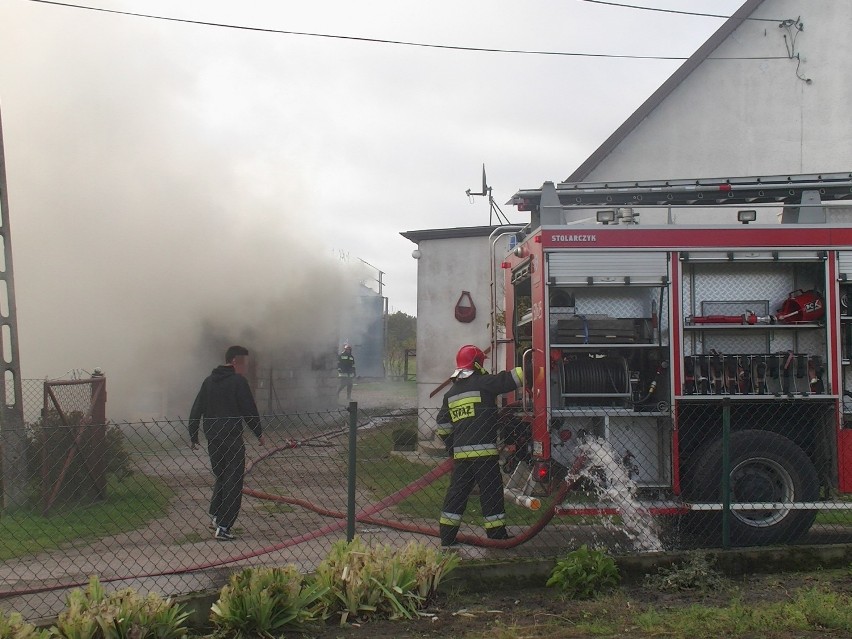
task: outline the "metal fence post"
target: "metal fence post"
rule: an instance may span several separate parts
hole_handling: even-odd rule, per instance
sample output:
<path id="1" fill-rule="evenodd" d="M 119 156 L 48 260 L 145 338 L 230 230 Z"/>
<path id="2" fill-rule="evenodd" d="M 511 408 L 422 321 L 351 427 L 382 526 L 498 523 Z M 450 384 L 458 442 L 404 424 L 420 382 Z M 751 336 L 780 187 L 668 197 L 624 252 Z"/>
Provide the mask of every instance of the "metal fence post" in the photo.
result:
<path id="1" fill-rule="evenodd" d="M 726 549 L 730 548 L 731 543 L 730 536 L 730 505 L 731 501 L 730 494 L 730 426 L 731 406 L 730 397 L 724 397 L 722 404 L 722 468 L 721 475 L 722 503 L 722 546 Z"/>
<path id="2" fill-rule="evenodd" d="M 357 439 L 357 402 L 349 402 L 348 410 L 349 414 L 348 464 L 347 501 L 347 542 L 351 542 L 354 538 L 355 534 L 356 472 L 356 463 L 357 457 L 356 453 Z"/>
<path id="3" fill-rule="evenodd" d="M 8 193 L 6 177 L 2 122 L 0 120 L 0 237 L 2 241 L 3 268 L 0 272 L 0 281 L 5 285 L 0 291 L 0 298 L 5 302 L 6 312 L 0 319 L 0 328 L 4 329 L 0 345 L 0 360 L 2 364 L 0 371 L 0 457 L 2 461 L 2 508 L 8 512 L 23 507 L 27 499 L 27 436 L 24 426 L 15 287 L 13 271 Z"/>

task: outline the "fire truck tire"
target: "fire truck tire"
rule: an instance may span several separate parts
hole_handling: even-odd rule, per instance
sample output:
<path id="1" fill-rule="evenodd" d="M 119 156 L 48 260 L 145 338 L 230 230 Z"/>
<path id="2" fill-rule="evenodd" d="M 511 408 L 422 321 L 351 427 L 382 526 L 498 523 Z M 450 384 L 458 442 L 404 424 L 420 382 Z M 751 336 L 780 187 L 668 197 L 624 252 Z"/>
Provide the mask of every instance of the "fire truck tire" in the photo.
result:
<path id="1" fill-rule="evenodd" d="M 813 463 L 803 450 L 789 439 L 774 432 L 757 430 L 744 430 L 731 433 L 730 450 L 731 503 L 805 502 L 817 500 L 819 495 L 819 478 Z M 761 545 L 795 541 L 807 533 L 814 521 L 817 512 L 810 510 L 796 510 L 782 507 L 777 509 L 755 510 L 732 510 L 730 520 L 731 543 L 738 546 Z M 721 438 L 707 447 L 693 468 L 687 499 L 696 502 L 721 502 L 722 444 Z M 696 536 L 711 544 L 721 542 L 721 511 L 692 513 L 690 527 Z"/>

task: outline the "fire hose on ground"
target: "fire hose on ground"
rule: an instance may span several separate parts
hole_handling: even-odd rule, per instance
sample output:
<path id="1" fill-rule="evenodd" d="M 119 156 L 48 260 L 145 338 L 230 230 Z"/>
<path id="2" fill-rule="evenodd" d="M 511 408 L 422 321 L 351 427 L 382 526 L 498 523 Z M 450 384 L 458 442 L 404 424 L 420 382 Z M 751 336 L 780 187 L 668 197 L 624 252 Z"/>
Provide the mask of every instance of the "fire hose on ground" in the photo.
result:
<path id="1" fill-rule="evenodd" d="M 223 566 L 285 549 L 329 534 L 345 528 L 349 522 L 345 513 L 316 506 L 306 500 L 278 495 L 244 487 L 242 493 L 247 496 L 304 507 L 324 516 L 332 517 L 338 520 L 315 530 L 288 539 L 279 543 L 235 556 L 166 570 L 129 575 L 99 578 L 102 583 L 184 574 Z M 400 522 L 374 517 L 377 513 L 399 503 L 413 494 L 427 487 L 453 469 L 453 459 L 446 459 L 420 478 L 355 514 L 355 521 L 438 538 L 439 532 L 435 527 Z M 573 482 L 562 481 L 550 505 L 543 512 L 541 518 L 520 534 L 509 539 L 495 540 L 464 533 L 457 534 L 457 541 L 464 544 L 497 549 L 509 549 L 524 543 L 537 535 L 550 522 Z M 246 474 L 259 462 L 279 452 L 304 447 L 314 440 L 345 434 L 347 430 L 335 430 L 302 440 L 289 440 L 282 445 L 274 447 L 247 465 Z M 10 597 L 83 587 L 89 582 L 76 581 L 48 586 L 0 591 L 0 599 Z"/>

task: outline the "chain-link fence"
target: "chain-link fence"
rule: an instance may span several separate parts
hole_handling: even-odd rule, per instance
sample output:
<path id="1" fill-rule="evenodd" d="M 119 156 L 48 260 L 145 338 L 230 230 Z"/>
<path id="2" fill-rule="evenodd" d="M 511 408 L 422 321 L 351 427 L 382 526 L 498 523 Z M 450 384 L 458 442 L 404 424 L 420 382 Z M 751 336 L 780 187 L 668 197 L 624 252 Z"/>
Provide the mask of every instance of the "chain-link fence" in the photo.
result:
<path id="1" fill-rule="evenodd" d="M 570 415 L 563 408 L 541 434 L 521 419 L 504 419 L 500 429 L 501 454 L 450 461 L 439 439 L 423 441 L 423 433 L 434 431 L 436 410 L 360 410 L 355 406 L 320 412 L 263 416 L 265 447 L 245 428 L 245 440 L 231 440 L 225 450 L 215 438 L 191 448 L 187 421 L 167 420 L 107 424 L 103 438 L 77 437 L 93 427 L 86 408 L 62 421 L 47 413 L 28 423 L 30 504 L 0 517 L 0 606 L 32 618 L 51 616 L 63 609 L 68 589 L 85 584 L 94 573 L 104 582 L 172 596 L 221 586 L 230 572 L 243 566 L 295 564 L 305 572 L 315 569 L 335 541 L 357 535 L 369 542 L 402 545 L 413 539 L 435 546 L 456 532 L 462 558 L 558 557 L 586 542 L 618 554 L 649 552 L 700 545 L 852 541 L 852 504 L 837 491 L 836 435 L 831 402 L 789 402 L 780 400 L 759 406 L 731 401 L 682 403 L 679 414 L 646 415 L 602 408 Z M 64 469 L 64 480 L 47 509 L 44 500 L 46 485 Z M 96 490 L 90 458 L 100 455 L 104 490 Z M 227 498 L 228 478 L 244 479 L 237 504 Z M 219 467 L 221 503 L 212 506 L 215 464 Z M 230 527 L 225 536 L 213 527 L 213 514 Z M 219 426 L 241 430 L 236 421 Z"/>

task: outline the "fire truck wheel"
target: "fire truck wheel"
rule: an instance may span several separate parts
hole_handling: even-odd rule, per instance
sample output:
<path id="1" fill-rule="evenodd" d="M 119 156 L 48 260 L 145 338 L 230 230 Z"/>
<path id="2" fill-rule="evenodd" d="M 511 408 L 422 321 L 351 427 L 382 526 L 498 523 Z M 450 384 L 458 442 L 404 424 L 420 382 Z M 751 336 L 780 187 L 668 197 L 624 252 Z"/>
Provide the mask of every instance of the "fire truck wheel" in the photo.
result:
<path id="1" fill-rule="evenodd" d="M 814 465 L 802 449 L 786 437 L 770 431 L 744 430 L 731 433 L 730 450 L 730 483 L 732 503 L 776 503 L 816 501 L 819 495 L 819 479 Z M 794 541 L 807 533 L 816 516 L 815 510 L 798 510 L 780 506 L 748 510 L 732 510 L 730 521 L 731 542 L 736 545 L 760 545 Z M 688 499 L 697 502 L 721 502 L 721 470 L 722 440 L 717 440 L 706 449 L 693 469 Z M 690 526 L 698 536 L 711 543 L 721 543 L 721 512 L 696 513 Z"/>

